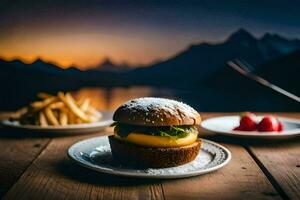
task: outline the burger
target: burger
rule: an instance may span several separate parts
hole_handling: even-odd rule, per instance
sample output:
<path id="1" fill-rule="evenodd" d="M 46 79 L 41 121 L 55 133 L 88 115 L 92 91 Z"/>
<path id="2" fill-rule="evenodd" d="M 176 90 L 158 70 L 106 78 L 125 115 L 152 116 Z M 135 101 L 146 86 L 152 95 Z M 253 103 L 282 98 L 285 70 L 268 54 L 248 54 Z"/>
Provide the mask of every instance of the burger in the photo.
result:
<path id="1" fill-rule="evenodd" d="M 189 162 L 195 159 L 198 154 L 200 149 L 201 141 L 198 137 L 198 132 L 196 126 L 201 122 L 201 118 L 198 112 L 188 105 L 174 100 L 159 98 L 147 97 L 149 98 L 140 98 L 131 100 L 120 106 L 115 112 L 113 116 L 114 124 L 114 135 L 109 136 L 109 142 L 114 160 L 125 165 L 150 168 L 160 168 L 178 166 Z"/>

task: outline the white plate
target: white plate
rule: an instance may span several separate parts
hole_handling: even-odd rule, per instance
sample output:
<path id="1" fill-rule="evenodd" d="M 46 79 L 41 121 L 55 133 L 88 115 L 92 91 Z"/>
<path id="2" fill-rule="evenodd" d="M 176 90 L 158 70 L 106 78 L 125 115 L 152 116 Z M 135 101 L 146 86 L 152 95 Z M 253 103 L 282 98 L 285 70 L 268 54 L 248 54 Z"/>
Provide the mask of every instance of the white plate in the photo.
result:
<path id="1" fill-rule="evenodd" d="M 231 153 L 227 149 L 220 145 L 213 142 L 207 140 L 203 140 L 200 152 L 194 161 L 177 167 L 153 169 L 152 168 L 146 169 L 138 169 L 130 168 L 125 166 L 114 164 L 109 143 L 107 136 L 102 136 L 81 141 L 71 146 L 68 151 L 68 155 L 79 164 L 85 167 L 99 172 L 111 174 L 115 175 L 135 177 L 148 178 L 163 178 L 167 179 L 189 177 L 207 173 L 218 169 L 226 165 L 230 161 L 231 157 Z"/>
<path id="2" fill-rule="evenodd" d="M 101 130 L 102 130 L 107 127 L 111 124 L 113 123 L 112 118 L 112 112 L 105 111 L 101 111 L 102 115 L 103 115 L 100 121 L 98 122 L 82 124 L 78 124 L 62 126 L 53 126 L 43 127 L 35 125 L 22 125 L 18 122 L 14 122 L 7 120 L 2 121 L 2 125 L 6 126 L 5 127 L 21 129 L 30 131 L 39 132 L 55 133 L 64 134 L 79 134 L 95 132 Z"/>
<path id="3" fill-rule="evenodd" d="M 201 123 L 201 125 L 204 129 L 220 134 L 230 136 L 249 138 L 257 138 L 274 139 L 278 139 L 289 138 L 294 137 L 300 135 L 300 120 L 280 117 L 278 117 L 279 121 L 281 121 L 282 122 L 284 126 L 284 130 L 280 132 L 269 132 L 247 131 L 233 131 L 233 129 L 239 125 L 240 116 L 225 116 L 223 117 L 218 117 L 212 118 L 205 120 Z M 262 116 L 258 116 L 258 121 L 262 119 L 264 117 Z"/>

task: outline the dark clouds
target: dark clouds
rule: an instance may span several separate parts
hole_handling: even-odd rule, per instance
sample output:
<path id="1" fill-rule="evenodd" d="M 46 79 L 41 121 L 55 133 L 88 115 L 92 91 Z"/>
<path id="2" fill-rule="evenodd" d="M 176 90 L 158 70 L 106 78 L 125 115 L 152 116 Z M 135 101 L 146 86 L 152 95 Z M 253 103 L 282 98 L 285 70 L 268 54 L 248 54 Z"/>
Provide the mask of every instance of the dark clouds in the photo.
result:
<path id="1" fill-rule="evenodd" d="M 147 26 L 164 30 L 168 27 L 174 29 L 188 28 L 203 29 L 207 27 L 210 29 L 216 28 L 218 30 L 222 24 L 229 27 L 231 29 L 243 25 L 250 26 L 253 31 L 262 32 L 263 26 L 267 29 L 279 30 L 282 26 L 282 30 L 285 34 L 293 36 L 297 35 L 300 27 L 300 6 L 299 1 L 266 1 L 262 0 L 242 1 L 233 0 L 225 1 L 216 0 L 198 1 L 137 1 L 89 0 L 66 0 L 68 1 L 52 0 L 34 1 L 2 1 L 1 6 L 0 19 L 2 31 L 8 29 L 12 26 L 37 25 L 44 25 L 47 23 L 76 23 L 73 20 L 85 23 L 97 23 L 99 21 L 110 20 L 114 23 L 141 26 Z"/>

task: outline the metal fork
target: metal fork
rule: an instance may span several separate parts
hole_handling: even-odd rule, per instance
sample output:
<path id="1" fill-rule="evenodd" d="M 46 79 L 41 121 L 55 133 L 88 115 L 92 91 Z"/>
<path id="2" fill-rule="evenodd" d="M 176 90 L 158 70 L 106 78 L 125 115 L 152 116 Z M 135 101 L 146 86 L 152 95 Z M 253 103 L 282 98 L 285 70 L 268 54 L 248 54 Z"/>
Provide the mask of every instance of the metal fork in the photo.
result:
<path id="1" fill-rule="evenodd" d="M 253 68 L 250 64 L 245 61 L 243 61 L 239 59 L 235 59 L 234 61 L 228 61 L 227 64 L 235 70 L 242 74 L 243 75 L 265 86 L 277 92 L 294 100 L 300 103 L 300 97 L 297 96 L 279 87 L 260 77 L 255 74 L 253 74 L 249 69 L 249 65 L 252 69 Z"/>

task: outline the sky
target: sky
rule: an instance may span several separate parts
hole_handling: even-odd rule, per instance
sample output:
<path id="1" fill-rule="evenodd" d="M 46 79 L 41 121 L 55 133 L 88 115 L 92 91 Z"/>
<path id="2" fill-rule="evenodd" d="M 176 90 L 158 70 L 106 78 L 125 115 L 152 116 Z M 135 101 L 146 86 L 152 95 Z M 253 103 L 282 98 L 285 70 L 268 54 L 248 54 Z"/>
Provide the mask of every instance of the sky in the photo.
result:
<path id="1" fill-rule="evenodd" d="M 242 1 L 233 0 L 221 1 L 217 0 L 197 1 L 158 1 L 94 0 L 68 0 L 20 1 L 0 0 L 0 58 L 7 60 L 20 59 L 28 64 L 38 58 L 54 63 L 64 68 L 74 65 L 81 69 L 85 69 L 95 66 L 106 58 L 110 58 L 115 64 L 127 63 L 131 65 L 145 65 L 160 60 L 166 59 L 193 44 L 208 41 L 214 42 L 223 40 L 236 30 L 242 27 L 251 32 L 254 36 L 259 37 L 267 32 L 279 34 L 288 38 L 300 38 L 300 2 L 290 0 L 280 1 L 266 1 L 262 0 Z"/>

